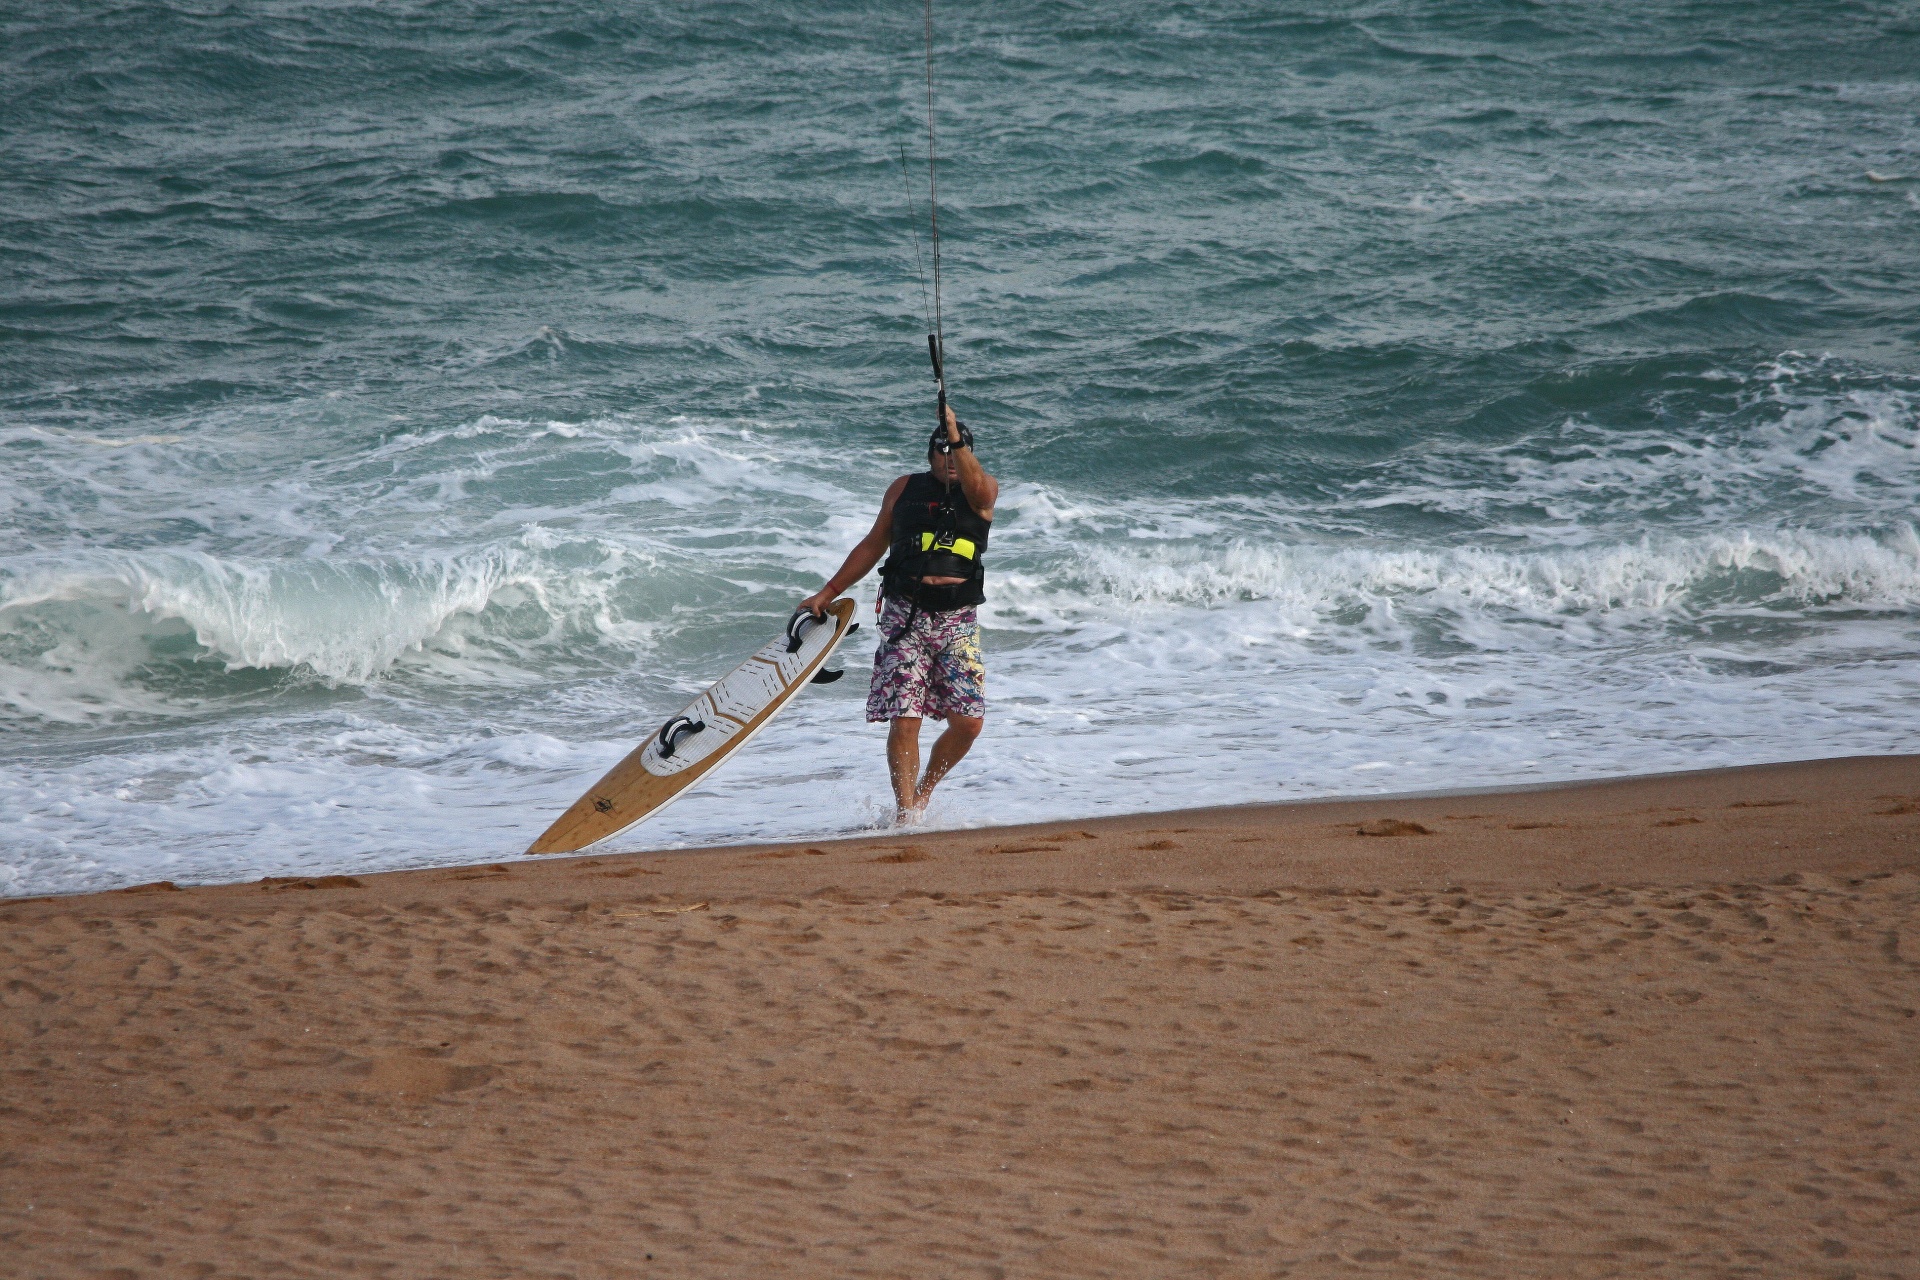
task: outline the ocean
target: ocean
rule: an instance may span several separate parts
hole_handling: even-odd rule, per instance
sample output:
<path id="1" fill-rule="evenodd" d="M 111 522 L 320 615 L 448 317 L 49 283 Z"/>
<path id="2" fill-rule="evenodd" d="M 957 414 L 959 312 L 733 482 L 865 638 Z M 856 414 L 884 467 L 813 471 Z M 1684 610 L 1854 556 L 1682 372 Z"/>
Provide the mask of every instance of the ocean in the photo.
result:
<path id="1" fill-rule="evenodd" d="M 935 3 L 934 38 L 945 322 L 953 398 L 1002 486 L 982 616 L 991 705 L 986 735 L 936 798 L 933 825 L 982 825 L 1227 803 L 1531 783 L 1914 748 L 1920 714 L 1920 16 L 1909 3 Z M 916 3 L 38 3 L 0 9 L 0 894 L 506 860 L 666 716 L 776 630 L 868 527 L 887 481 L 919 466 L 934 410 L 915 236 L 926 224 L 923 12 Z M 742 755 L 611 850 L 827 836 L 870 829 L 891 814 L 879 727 L 863 722 L 869 628 L 846 649 L 849 679 L 810 691 Z"/>

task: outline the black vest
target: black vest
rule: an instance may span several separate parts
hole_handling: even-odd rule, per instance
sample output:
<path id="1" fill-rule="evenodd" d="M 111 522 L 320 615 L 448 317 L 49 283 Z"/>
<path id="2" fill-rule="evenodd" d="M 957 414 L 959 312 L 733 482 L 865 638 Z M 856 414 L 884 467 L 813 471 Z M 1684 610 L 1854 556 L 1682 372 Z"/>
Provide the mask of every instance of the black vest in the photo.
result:
<path id="1" fill-rule="evenodd" d="M 937 482 L 929 471 L 910 476 L 893 509 L 889 557 L 882 569 L 883 594 L 915 603 L 924 610 L 937 612 L 977 605 L 984 600 L 984 556 L 990 532 L 990 522 L 973 511 L 957 481 L 950 489 Z M 960 577 L 967 581 L 943 585 L 925 584 L 919 579 L 929 576 Z"/>

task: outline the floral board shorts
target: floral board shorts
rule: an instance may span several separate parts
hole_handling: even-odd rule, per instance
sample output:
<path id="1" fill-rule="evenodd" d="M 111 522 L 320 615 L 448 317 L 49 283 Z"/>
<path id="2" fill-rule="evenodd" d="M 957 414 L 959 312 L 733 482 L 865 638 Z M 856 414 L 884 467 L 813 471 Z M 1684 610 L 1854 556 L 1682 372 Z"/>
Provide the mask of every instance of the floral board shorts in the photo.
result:
<path id="1" fill-rule="evenodd" d="M 976 608 L 970 607 L 935 613 L 914 609 L 910 603 L 887 596 L 878 623 L 880 635 L 865 716 L 869 722 L 884 722 L 903 717 L 945 719 L 953 715 L 980 717 L 985 716 L 984 668 L 979 641 Z M 912 614 L 911 626 L 902 631 Z"/>

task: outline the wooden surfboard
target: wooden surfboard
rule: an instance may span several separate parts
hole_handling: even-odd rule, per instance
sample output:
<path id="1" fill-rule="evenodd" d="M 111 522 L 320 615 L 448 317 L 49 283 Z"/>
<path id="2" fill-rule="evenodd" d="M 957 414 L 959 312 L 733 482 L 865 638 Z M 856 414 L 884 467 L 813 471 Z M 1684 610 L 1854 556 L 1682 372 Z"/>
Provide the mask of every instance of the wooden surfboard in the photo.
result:
<path id="1" fill-rule="evenodd" d="M 527 851 L 534 854 L 573 852 L 613 835 L 657 812 L 742 747 L 814 678 L 843 638 L 854 630 L 855 601 L 843 598 L 828 606 L 822 619 L 797 611 L 784 634 L 768 643 L 679 712 L 589 789 Z"/>

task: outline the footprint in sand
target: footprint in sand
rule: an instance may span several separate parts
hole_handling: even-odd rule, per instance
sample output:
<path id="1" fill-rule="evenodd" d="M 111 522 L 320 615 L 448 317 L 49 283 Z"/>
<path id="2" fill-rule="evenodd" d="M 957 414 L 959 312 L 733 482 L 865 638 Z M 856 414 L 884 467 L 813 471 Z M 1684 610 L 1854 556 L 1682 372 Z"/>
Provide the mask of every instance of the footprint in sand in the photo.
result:
<path id="1" fill-rule="evenodd" d="M 473 1088 L 488 1083 L 499 1073 L 493 1066 L 478 1064 L 458 1064 L 426 1056 L 404 1055 L 373 1060 L 356 1069 L 351 1069 L 352 1074 L 365 1076 L 365 1087 L 375 1091 L 425 1097 Z"/>
<path id="2" fill-rule="evenodd" d="M 931 856 L 918 846 L 910 846 L 873 858 L 873 862 L 897 864 L 931 860 Z"/>
<path id="3" fill-rule="evenodd" d="M 481 865 L 459 870 L 450 875 L 448 879 L 460 881 L 510 878 L 512 873 L 510 868 L 502 864 Z"/>
<path id="4" fill-rule="evenodd" d="M 282 892 L 296 890 L 314 890 L 344 888 L 360 889 L 364 887 L 362 882 L 356 878 L 345 875 L 328 875 L 316 877 L 266 877 L 257 882 L 263 892 Z"/>
<path id="5" fill-rule="evenodd" d="M 1382 819 L 1358 824 L 1356 834 L 1361 836 L 1388 837 L 1433 834 L 1431 829 L 1419 823 L 1396 819 Z"/>

